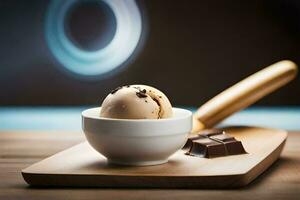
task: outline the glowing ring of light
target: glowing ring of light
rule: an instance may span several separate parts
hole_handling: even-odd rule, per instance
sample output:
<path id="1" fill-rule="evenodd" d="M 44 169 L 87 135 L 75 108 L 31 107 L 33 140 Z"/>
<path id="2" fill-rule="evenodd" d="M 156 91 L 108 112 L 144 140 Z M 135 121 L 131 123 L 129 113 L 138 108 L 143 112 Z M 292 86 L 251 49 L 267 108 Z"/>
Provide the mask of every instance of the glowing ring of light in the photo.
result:
<path id="1" fill-rule="evenodd" d="M 142 23 L 141 14 L 135 0 L 91 0 L 94 1 L 101 1 L 105 3 L 110 7 L 114 14 L 116 19 L 116 31 L 114 36 L 110 43 L 103 48 L 96 51 L 88 51 L 81 49 L 74 45 L 70 39 L 65 35 L 64 24 L 65 15 L 74 3 L 78 2 L 80 0 L 70 0 L 66 1 L 56 0 L 52 0 L 49 6 L 46 21 L 46 41 L 52 53 L 61 64 L 69 70 L 78 74 L 83 75 L 91 76 L 103 74 L 109 72 L 118 67 L 130 57 L 134 51 L 140 39 L 142 30 Z"/>

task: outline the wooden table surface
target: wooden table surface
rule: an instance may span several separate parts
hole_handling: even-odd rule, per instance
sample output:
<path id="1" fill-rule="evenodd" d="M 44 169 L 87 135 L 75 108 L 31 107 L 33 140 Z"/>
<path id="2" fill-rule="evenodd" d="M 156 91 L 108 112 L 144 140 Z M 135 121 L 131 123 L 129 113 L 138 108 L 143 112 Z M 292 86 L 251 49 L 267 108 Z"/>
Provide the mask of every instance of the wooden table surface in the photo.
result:
<path id="1" fill-rule="evenodd" d="M 280 159 L 269 169 L 248 186 L 237 190 L 211 190 L 189 189 L 130 189 L 76 188 L 30 188 L 24 181 L 20 172 L 24 168 L 51 155 L 67 148 L 84 140 L 82 133 L 70 132 L 0 132 L 0 199 L 10 200 L 11 199 L 44 199 L 42 200 L 53 199 L 116 199 L 120 200 L 125 199 L 197 199 L 201 200 L 210 199 L 247 199 L 251 200 L 260 199 L 270 199 L 274 200 L 279 199 L 300 199 L 300 132 L 290 132 L 288 138 L 287 142 Z"/>

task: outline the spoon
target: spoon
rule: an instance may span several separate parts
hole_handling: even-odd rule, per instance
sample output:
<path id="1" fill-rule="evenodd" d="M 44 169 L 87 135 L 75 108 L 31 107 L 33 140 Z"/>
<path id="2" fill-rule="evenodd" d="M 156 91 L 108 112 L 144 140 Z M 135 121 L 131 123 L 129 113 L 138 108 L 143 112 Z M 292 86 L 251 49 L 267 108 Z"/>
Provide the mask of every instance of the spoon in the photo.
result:
<path id="1" fill-rule="evenodd" d="M 201 130 L 213 127 L 214 126 L 229 116 L 236 112 L 249 106 L 268 94 L 285 85 L 296 77 L 298 71 L 297 66 L 294 62 L 287 60 L 283 60 L 261 70 L 239 82 L 222 92 L 216 96 L 200 107 L 198 109 L 193 116 L 193 128 L 192 133 L 195 133 Z"/>

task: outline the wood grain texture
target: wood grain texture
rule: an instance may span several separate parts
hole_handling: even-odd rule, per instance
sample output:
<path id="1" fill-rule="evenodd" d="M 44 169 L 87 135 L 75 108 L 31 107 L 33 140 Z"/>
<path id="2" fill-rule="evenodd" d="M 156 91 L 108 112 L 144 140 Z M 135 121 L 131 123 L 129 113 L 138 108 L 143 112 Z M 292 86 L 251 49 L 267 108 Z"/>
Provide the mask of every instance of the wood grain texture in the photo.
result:
<path id="1" fill-rule="evenodd" d="M 135 167 L 112 165 L 108 164 L 106 158 L 91 148 L 87 142 L 82 143 L 48 158 L 27 168 L 22 171 L 25 180 L 30 184 L 34 186 L 49 186 L 110 187 L 139 187 L 162 188 L 232 188 L 245 186 L 253 180 L 273 163 L 278 158 L 280 154 L 287 136 L 286 132 L 281 130 L 250 127 L 234 127 L 225 129 L 227 133 L 242 141 L 245 148 L 248 153 L 239 155 L 220 157 L 212 159 L 202 158 L 184 155 L 184 151 L 179 151 L 169 159 L 169 163 L 153 166 Z"/>
<path id="2" fill-rule="evenodd" d="M 49 188 L 39 188 L 39 189 L 28 187 L 24 181 L 20 172 L 24 168 L 44 158 L 83 141 L 83 135 L 76 133 L 66 133 L 44 132 L 39 134 L 30 132 L 25 133 L 21 132 L 0 132 L 0 199 L 91 199 L 166 199 L 208 199 L 212 200 L 221 198 L 225 200 L 234 199 L 247 199 L 251 200 L 262 199 L 270 199 L 274 200 L 285 199 L 299 199 L 300 193 L 300 132 L 290 132 L 286 145 L 279 160 L 273 164 L 270 168 L 249 185 L 241 189 L 233 190 L 227 190 L 173 189 L 114 189 L 108 188 L 104 189 L 98 188 L 76 188 L 78 189 L 66 188 L 57 189 Z M 17 143 L 20 147 L 16 146 Z"/>

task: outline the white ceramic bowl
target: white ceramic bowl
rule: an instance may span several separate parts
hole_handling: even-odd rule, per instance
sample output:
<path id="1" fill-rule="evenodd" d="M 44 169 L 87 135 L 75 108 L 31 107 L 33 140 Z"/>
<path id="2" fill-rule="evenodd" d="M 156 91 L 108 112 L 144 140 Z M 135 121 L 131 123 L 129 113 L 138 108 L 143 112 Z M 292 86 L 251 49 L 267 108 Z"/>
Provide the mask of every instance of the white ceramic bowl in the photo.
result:
<path id="1" fill-rule="evenodd" d="M 192 113 L 188 110 L 177 108 L 173 108 L 174 115 L 172 118 L 162 119 L 139 119 L 135 120 L 127 119 L 121 119 L 103 118 L 99 116 L 100 114 L 101 107 L 88 109 L 82 112 L 82 127 L 88 141 L 92 147 L 107 158 L 110 163 L 129 165 L 154 165 L 164 163 L 168 161 L 168 157 L 184 146 L 188 135 L 192 128 Z"/>

